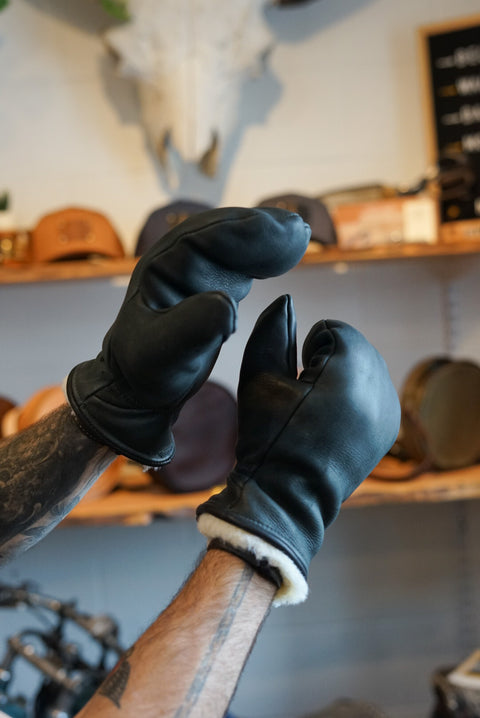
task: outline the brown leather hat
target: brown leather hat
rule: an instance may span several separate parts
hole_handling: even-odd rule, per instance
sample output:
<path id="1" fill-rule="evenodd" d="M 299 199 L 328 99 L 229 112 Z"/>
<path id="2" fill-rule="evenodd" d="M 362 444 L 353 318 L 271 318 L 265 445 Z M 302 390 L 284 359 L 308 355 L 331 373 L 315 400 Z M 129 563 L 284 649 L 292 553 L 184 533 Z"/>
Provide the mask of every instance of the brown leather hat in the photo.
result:
<path id="1" fill-rule="evenodd" d="M 31 258 L 33 262 L 46 262 L 69 259 L 84 259 L 88 257 L 97 255 L 109 258 L 119 258 L 124 257 L 125 253 L 117 233 L 109 220 L 101 213 L 88 209 L 76 207 L 69 207 L 45 215 L 41 218 L 32 232 L 31 249 Z"/>
<path id="2" fill-rule="evenodd" d="M 19 432 L 38 421 L 44 416 L 60 406 L 66 402 L 65 396 L 62 389 L 59 385 L 54 385 L 41 388 L 35 392 L 21 405 L 15 405 L 3 414 L 1 425 L 1 434 L 5 437 L 10 436 Z"/>
<path id="3" fill-rule="evenodd" d="M 16 406 L 15 402 L 9 398 L 4 396 L 0 396 L 0 439 L 8 434 L 4 432 L 3 425 L 3 421 L 5 416 L 11 412 Z"/>
<path id="4" fill-rule="evenodd" d="M 175 455 L 170 463 L 160 470 L 152 469 L 148 472 L 156 483 L 161 484 L 172 491 L 179 493 L 205 490 L 219 484 L 223 484 L 235 461 L 235 448 L 237 437 L 237 405 L 234 396 L 223 386 L 209 379 L 186 403 L 173 428 L 176 447 Z"/>
<path id="5" fill-rule="evenodd" d="M 480 459 L 480 366 L 474 362 L 454 359 L 442 356 L 435 356 L 423 360 L 413 367 L 406 379 L 400 393 L 402 409 L 402 422 L 398 441 L 410 457 L 420 461 L 428 458 L 433 468 L 447 470 L 473 465 Z"/>
<path id="6" fill-rule="evenodd" d="M 62 388 L 58 385 L 44 387 L 38 390 L 30 396 L 26 402 L 19 408 L 17 430 L 21 431 L 38 421 L 52 411 L 66 403 L 66 399 Z"/>

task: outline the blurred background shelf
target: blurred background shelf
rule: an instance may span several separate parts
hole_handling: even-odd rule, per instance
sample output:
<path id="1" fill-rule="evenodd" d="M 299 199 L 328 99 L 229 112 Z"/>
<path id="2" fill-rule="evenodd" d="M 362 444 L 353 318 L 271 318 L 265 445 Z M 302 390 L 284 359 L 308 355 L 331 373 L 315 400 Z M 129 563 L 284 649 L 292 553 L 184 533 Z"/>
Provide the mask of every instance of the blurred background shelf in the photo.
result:
<path id="1" fill-rule="evenodd" d="M 325 247 L 317 243 L 311 242 L 301 264 L 324 264 L 344 262 L 366 262 L 441 257 L 463 256 L 476 254 L 480 253 L 480 241 L 472 240 L 453 243 L 445 243 L 439 242 L 434 244 L 420 243 L 396 244 L 375 247 L 364 249 L 348 250 L 335 247 Z"/>
<path id="2" fill-rule="evenodd" d="M 311 242 L 300 265 L 323 265 L 343 263 L 371 262 L 395 260 L 476 255 L 480 253 L 480 241 L 473 240 L 453 243 L 419 244 L 414 243 L 382 246 L 358 250 L 344 250 L 337 247 L 326 247 L 317 243 Z M 126 257 L 121 259 L 109 260 L 104 259 L 67 261 L 55 263 L 33 263 L 0 265 L 0 284 L 16 284 L 82 280 L 130 275 L 138 259 L 134 257 Z"/>
<path id="3" fill-rule="evenodd" d="M 196 507 L 214 493 L 219 491 L 223 487 L 217 487 L 204 491 L 188 493 L 168 493 L 157 487 L 150 485 L 143 489 L 131 490 L 120 489 L 100 498 L 80 502 L 62 523 L 63 526 L 76 525 L 106 525 L 111 524 L 134 525 L 148 525 L 157 517 L 194 516 Z M 396 504 L 423 503 L 434 503 L 469 500 L 480 498 L 480 465 L 452 471 L 427 473 L 410 480 L 399 480 L 367 478 L 345 503 L 343 508 L 357 508 Z M 379 465 L 378 472 L 393 473 L 397 468 L 405 473 L 407 467 L 394 459 L 386 458 Z M 130 477 L 137 469 L 129 467 Z M 145 475 L 138 466 L 139 478 L 140 474 Z"/>
<path id="4" fill-rule="evenodd" d="M 138 259 L 130 257 L 120 259 L 109 260 L 105 259 L 68 261 L 46 263 L 31 263 L 19 264 L 9 263 L 0 267 L 0 284 L 10 284 L 33 283 L 52 282 L 106 278 L 118 276 L 130 276 Z"/>
<path id="5" fill-rule="evenodd" d="M 447 471 L 424 473 L 413 479 L 399 480 L 372 478 L 366 479 L 343 505 L 351 508 L 377 505 L 419 503 L 435 503 L 475 499 L 480 498 L 480 465 L 473 466 L 452 471 Z M 375 473 L 381 474 L 384 469 L 386 473 L 394 473 L 397 468 L 405 474 L 406 465 L 388 457 L 381 462 Z"/>

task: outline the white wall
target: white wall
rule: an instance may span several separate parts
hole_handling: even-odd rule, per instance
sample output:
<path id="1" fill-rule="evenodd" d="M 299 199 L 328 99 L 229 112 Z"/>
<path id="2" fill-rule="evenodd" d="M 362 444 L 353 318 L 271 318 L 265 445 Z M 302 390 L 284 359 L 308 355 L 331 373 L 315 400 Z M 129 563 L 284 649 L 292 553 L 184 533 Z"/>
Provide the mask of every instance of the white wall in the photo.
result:
<path id="1" fill-rule="evenodd" d="M 43 213 L 68 204 L 91 206 L 111 216 L 130 252 L 147 213 L 175 197 L 188 197 L 221 205 L 252 205 L 268 194 L 290 190 L 312 194 L 340 185 L 370 181 L 411 182 L 426 168 L 426 154 L 415 30 L 419 25 L 478 12 L 478 0 L 320 0 L 295 9 L 269 10 L 266 17 L 278 40 L 266 74 L 247 87 L 238 131 L 225 146 L 220 174 L 211 181 L 191 167 L 182 167 L 178 189 L 172 191 L 145 145 L 133 87 L 117 77 L 97 34 L 110 21 L 91 1 L 15 0 L 0 16 L 0 188 L 10 189 L 19 225 L 30 227 Z M 342 695 L 378 701 L 393 718 L 419 718 L 428 715 L 430 700 L 429 675 L 437 666 L 458 660 L 478 644 L 480 608 L 478 502 L 464 504 L 388 507 L 341 512 L 311 570 L 312 596 L 302 607 L 274 611 L 265 625 L 232 706 L 240 718 L 296 718 Z M 257 314 L 278 294 L 289 291 L 295 299 L 301 340 L 314 320 L 326 316 L 355 323 L 385 355 L 397 388 L 416 359 L 446 350 L 480 361 L 479 259 L 446 262 L 421 260 L 351 266 L 344 276 L 327 267 L 301 267 L 280 278 L 257 284 L 241 306 L 239 330 L 224 348 L 213 376 L 234 390 L 243 346 Z M 0 573 L 0 580 L 33 579 L 54 596 L 79 598 L 84 610 L 111 611 L 120 621 L 125 642 L 132 641 L 169 599 L 204 545 L 191 520 L 161 522 L 147 528 L 61 528 Z M 0 392 L 22 402 L 35 389 L 63 378 L 73 364 L 95 354 L 125 291 L 103 280 L 79 283 L 0 287 Z M 26 616 L 0 613 L 0 638 L 26 622 Z M 32 676 L 25 670 L 17 679 L 29 686 Z"/>

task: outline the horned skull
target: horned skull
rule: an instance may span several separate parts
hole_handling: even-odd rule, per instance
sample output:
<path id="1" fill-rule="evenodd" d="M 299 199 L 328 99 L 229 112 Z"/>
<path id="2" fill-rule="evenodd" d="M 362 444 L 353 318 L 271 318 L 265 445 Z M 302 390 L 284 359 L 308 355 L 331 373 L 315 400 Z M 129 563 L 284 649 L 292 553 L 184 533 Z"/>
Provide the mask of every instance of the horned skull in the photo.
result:
<path id="1" fill-rule="evenodd" d="M 197 163 L 206 174 L 214 174 L 217 164 L 220 139 L 228 135 L 234 126 L 242 85 L 247 75 L 258 74 L 262 67 L 265 56 L 272 44 L 272 37 L 263 16 L 266 0 L 129 0 L 130 22 L 107 31 L 105 38 L 108 46 L 119 59 L 119 68 L 122 74 L 134 78 L 138 86 L 142 118 L 149 140 L 163 163 L 167 163 L 169 150 L 174 148 L 185 161 Z"/>

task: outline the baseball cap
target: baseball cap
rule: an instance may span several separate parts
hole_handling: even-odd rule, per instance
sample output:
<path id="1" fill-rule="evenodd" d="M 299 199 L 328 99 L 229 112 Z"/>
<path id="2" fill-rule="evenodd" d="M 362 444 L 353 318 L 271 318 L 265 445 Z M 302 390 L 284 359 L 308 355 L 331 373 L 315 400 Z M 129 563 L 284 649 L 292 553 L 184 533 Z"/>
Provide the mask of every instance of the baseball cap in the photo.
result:
<path id="1" fill-rule="evenodd" d="M 235 449 L 237 438 L 237 404 L 235 398 L 228 389 L 212 380 L 208 380 L 185 404 L 173 428 L 176 449 L 172 462 L 160 470 L 152 469 L 148 472 L 157 484 L 161 484 L 171 491 L 179 493 L 205 490 L 214 486 L 224 483 L 235 462 Z"/>
<path id="2" fill-rule="evenodd" d="M 292 193 L 277 195 L 265 198 L 260 201 L 257 206 L 262 207 L 276 207 L 288 210 L 296 213 L 312 228 L 311 240 L 326 245 L 333 245 L 337 243 L 336 233 L 333 222 L 326 206 L 318 199 L 304 195 Z"/>
<path id="3" fill-rule="evenodd" d="M 120 240 L 111 222 L 102 213 L 85 208 L 75 207 L 69 207 L 46 214 L 42 217 L 32 231 L 31 250 L 31 259 L 35 262 L 46 262 L 70 259 L 84 259 L 95 255 L 109 258 L 120 258 L 126 256 Z"/>
<path id="4" fill-rule="evenodd" d="M 135 251 L 135 256 L 140 256 L 146 252 L 154 243 L 168 232 L 191 216 L 214 208 L 212 206 L 205 203 L 187 199 L 179 199 L 151 212 L 144 224 L 139 234 Z"/>

